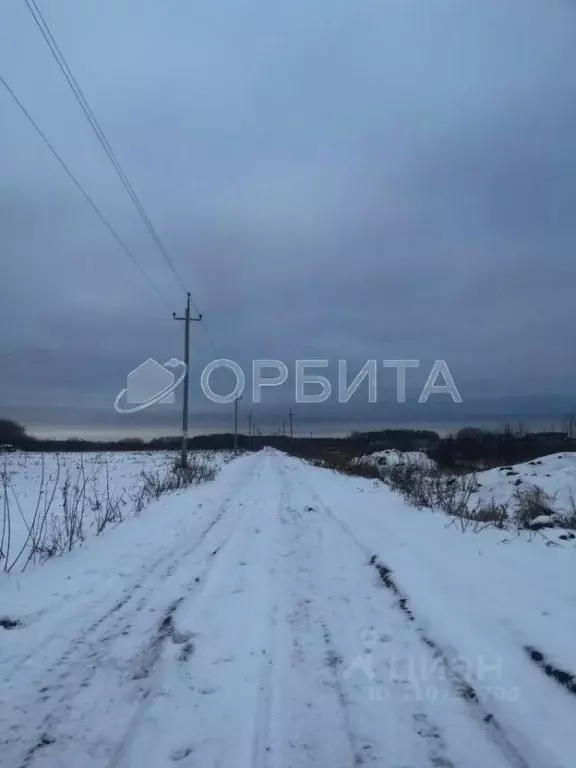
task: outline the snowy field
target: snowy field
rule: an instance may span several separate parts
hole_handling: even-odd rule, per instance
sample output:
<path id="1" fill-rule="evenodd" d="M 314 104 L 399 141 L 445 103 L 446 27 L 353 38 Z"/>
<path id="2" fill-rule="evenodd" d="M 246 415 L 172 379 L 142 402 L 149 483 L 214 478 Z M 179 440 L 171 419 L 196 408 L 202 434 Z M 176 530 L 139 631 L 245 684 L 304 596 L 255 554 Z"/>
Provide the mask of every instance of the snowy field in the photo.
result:
<path id="1" fill-rule="evenodd" d="M 27 563 L 35 540 L 40 548 L 48 549 L 65 527 L 64 518 L 74 510 L 78 516 L 82 515 L 82 531 L 75 532 L 84 539 L 98 533 L 102 528 L 115 524 L 138 513 L 143 503 L 141 496 L 144 473 L 162 473 L 174 458 L 174 452 L 136 452 L 54 453 L 17 452 L 0 454 L 0 573 L 12 566 L 19 570 Z M 230 455 L 226 453 L 202 451 L 190 454 L 218 468 Z"/>
<path id="2" fill-rule="evenodd" d="M 342 475 L 269 450 L 227 462 L 213 482 L 160 498 L 135 517 L 88 540 L 84 546 L 22 574 L 12 573 L 0 581 L 0 752 L 5 768 L 350 768 L 573 768 L 576 763 L 576 545 L 549 546 L 544 538 L 493 530 L 464 534 L 439 514 L 413 509 L 382 483 Z"/>

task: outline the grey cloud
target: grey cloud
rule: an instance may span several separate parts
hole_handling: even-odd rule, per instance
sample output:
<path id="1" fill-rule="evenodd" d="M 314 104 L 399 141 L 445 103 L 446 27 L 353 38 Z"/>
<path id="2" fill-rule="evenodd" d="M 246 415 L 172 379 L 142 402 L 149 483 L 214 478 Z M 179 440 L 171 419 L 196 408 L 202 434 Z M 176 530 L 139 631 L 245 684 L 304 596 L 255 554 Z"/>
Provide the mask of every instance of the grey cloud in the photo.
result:
<path id="1" fill-rule="evenodd" d="M 421 357 L 416 390 L 434 358 L 446 358 L 470 405 L 458 418 L 474 415 L 473 398 L 518 398 L 517 412 L 527 408 L 520 398 L 531 395 L 568 398 L 576 386 L 572 331 L 576 187 L 575 112 L 572 96 L 576 83 L 576 11 L 567 3 L 547 4 L 530 0 L 517 7 L 490 0 L 459 4 L 443 2 L 290 3 L 158 3 L 132 1 L 121 4 L 85 3 L 67 8 L 50 5 L 42 9 L 131 180 L 204 314 L 219 353 L 248 367 L 252 357 L 349 359 L 352 367 L 370 358 Z M 109 406 L 128 371 L 149 355 L 163 360 L 182 353 L 181 328 L 99 222 L 7 98 L 0 92 L 2 163 L 0 182 L 0 408 L 31 422 L 117 425 Z M 175 310 L 182 311 L 183 297 L 103 156 L 24 8 L 9 6 L 0 10 L 0 72 L 4 74 Z M 326 407 L 307 419 L 349 426 L 373 416 L 359 405 L 346 413 Z M 215 354 L 201 329 L 193 327 L 193 371 L 198 372 Z M 289 390 L 274 393 L 266 419 L 276 421 L 293 397 Z M 217 427 L 222 412 L 196 399 L 197 413 Z M 165 416 L 149 413 L 138 424 L 154 423 Z M 404 416 L 423 422 L 419 411 Z"/>

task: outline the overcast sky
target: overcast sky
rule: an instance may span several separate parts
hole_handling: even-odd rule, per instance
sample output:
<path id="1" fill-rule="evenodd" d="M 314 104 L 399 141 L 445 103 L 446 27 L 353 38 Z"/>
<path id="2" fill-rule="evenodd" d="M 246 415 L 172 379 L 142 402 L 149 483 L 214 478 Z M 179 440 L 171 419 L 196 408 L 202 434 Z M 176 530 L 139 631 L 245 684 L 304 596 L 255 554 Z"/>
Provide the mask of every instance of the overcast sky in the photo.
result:
<path id="1" fill-rule="evenodd" d="M 368 359 L 420 358 L 421 368 L 409 374 L 409 392 L 418 394 L 435 358 L 445 358 L 464 400 L 454 419 L 465 418 L 482 399 L 539 397 L 539 410 L 569 407 L 576 385 L 575 319 L 576 253 L 576 3 L 566 0 L 292 0 L 284 3 L 255 0 L 38 0 L 39 6 L 125 170 L 203 315 L 220 356 L 235 359 L 248 369 L 251 358 L 285 359 L 292 372 L 295 358 L 349 359 L 351 371 Z M 176 431 L 178 408 L 159 404 L 137 417 L 115 415 L 112 405 L 130 370 L 150 356 L 162 362 L 182 354 L 182 327 L 171 319 L 171 308 L 182 313 L 184 297 L 114 173 L 22 0 L 4 0 L 0 6 L 0 71 L 168 300 L 167 307 L 109 234 L 0 85 L 0 412 L 44 431 Z M 192 325 L 193 420 L 196 426 L 221 428 L 231 412 L 198 396 L 198 372 L 216 355 L 199 324 Z M 329 421 L 333 431 L 361 422 L 386 423 L 386 408 L 367 405 L 359 393 L 352 410 L 327 407 L 316 421 Z M 264 394 L 261 422 L 279 422 L 293 402 L 293 386 Z M 412 417 L 426 423 L 428 413 Z"/>

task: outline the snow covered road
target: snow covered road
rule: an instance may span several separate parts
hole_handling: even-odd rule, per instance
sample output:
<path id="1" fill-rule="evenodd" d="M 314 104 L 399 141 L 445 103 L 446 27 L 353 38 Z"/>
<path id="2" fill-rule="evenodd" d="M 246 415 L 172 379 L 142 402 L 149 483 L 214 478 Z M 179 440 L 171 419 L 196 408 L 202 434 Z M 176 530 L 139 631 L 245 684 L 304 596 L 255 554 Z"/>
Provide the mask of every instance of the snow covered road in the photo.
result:
<path id="1" fill-rule="evenodd" d="M 446 519 L 412 510 L 382 485 L 335 475 L 273 451 L 266 451 L 230 462 L 213 483 L 160 501 L 143 514 L 63 558 L 0 584 L 0 615 L 16 625 L 0 631 L 0 764 L 9 768 L 160 768 L 171 766 L 214 768 L 348 768 L 373 765 L 388 768 L 572 768 L 576 763 L 576 697 L 568 686 L 546 675 L 523 650 L 526 644 L 549 648 L 560 668 L 575 670 L 575 549 L 522 553 L 536 545 L 521 542 L 501 554 L 501 533 L 492 531 L 476 536 L 445 529 Z M 541 567 L 522 604 L 518 586 L 502 584 L 507 561 L 511 577 L 532 578 L 528 558 L 540 557 Z M 550 595 L 552 579 L 560 592 Z"/>

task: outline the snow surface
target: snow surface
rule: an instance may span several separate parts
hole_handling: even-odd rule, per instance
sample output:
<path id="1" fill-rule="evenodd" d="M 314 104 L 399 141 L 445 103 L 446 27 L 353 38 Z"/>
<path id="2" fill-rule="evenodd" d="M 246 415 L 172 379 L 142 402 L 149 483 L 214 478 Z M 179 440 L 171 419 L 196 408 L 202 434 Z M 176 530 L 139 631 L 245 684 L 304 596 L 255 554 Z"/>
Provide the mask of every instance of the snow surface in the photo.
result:
<path id="1" fill-rule="evenodd" d="M 390 467 L 399 464 L 410 463 L 417 464 L 426 468 L 433 468 L 436 466 L 434 461 L 427 456 L 424 452 L 416 451 L 401 451 L 397 449 L 387 449 L 378 451 L 353 459 L 351 463 L 358 464 L 366 464 L 379 467 L 388 466 Z"/>
<path id="2" fill-rule="evenodd" d="M 382 483 L 340 475 L 269 450 L 230 461 L 213 482 L 159 499 L 136 517 L 92 540 L 82 548 L 25 573 L 0 578 L 0 617 L 10 629 L 0 629 L 0 756 L 6 768 L 161 768 L 171 766 L 214 768 L 351 768 L 359 765 L 392 768 L 572 768 L 575 764 L 576 695 L 533 662 L 524 646 L 540 651 L 559 669 L 576 673 L 576 545 L 548 546 L 544 537 L 506 536 L 497 530 L 463 534 L 442 515 L 413 509 Z"/>
<path id="3" fill-rule="evenodd" d="M 571 512 L 571 498 L 576 501 L 576 452 L 565 452 L 550 455 L 528 462 L 496 468 L 478 473 L 477 477 L 481 488 L 472 500 L 481 499 L 489 500 L 493 498 L 498 503 L 509 503 L 512 507 L 516 490 L 523 490 L 533 486 L 538 486 L 555 500 L 552 504 L 556 512 Z"/>
<path id="4" fill-rule="evenodd" d="M 64 484 L 68 478 L 71 497 L 75 486 L 86 487 L 85 535 L 95 532 L 96 514 L 90 509 L 90 502 L 98 499 L 104 504 L 108 494 L 113 503 L 118 500 L 123 517 L 135 514 L 135 501 L 137 490 L 142 485 L 142 472 L 161 472 L 173 459 L 174 453 L 161 451 L 118 452 L 49 453 L 21 452 L 8 453 L 0 455 L 0 471 L 6 471 L 10 481 L 8 492 L 11 510 L 10 521 L 10 551 L 12 560 L 29 538 L 28 532 L 38 506 L 40 491 L 40 517 L 45 503 L 52 498 L 52 504 L 49 518 L 62 513 L 62 493 Z M 203 451 L 197 453 L 217 467 L 229 456 L 227 452 Z M 0 485 L 0 537 L 2 530 L 2 489 Z M 18 571 L 27 558 L 25 551 L 17 564 Z M 45 527 L 46 536 L 50 533 L 50 518 Z"/>
<path id="5" fill-rule="evenodd" d="M 515 493 L 537 487 L 541 488 L 549 497 L 554 512 L 561 515 L 574 514 L 576 507 L 576 453 L 564 452 L 546 456 L 527 462 L 499 467 L 476 473 L 479 489 L 476 493 L 471 494 L 468 505 L 471 510 L 491 502 L 508 506 L 508 512 L 511 517 L 516 506 Z M 362 456 L 351 461 L 355 464 L 364 464 L 379 467 L 408 463 L 418 464 L 425 469 L 434 470 L 436 463 L 421 451 L 404 452 L 394 449 L 389 449 Z M 564 529 L 558 528 L 557 532 L 562 534 Z"/>

